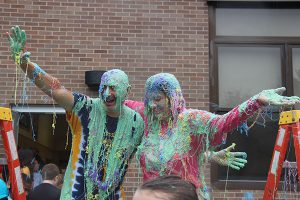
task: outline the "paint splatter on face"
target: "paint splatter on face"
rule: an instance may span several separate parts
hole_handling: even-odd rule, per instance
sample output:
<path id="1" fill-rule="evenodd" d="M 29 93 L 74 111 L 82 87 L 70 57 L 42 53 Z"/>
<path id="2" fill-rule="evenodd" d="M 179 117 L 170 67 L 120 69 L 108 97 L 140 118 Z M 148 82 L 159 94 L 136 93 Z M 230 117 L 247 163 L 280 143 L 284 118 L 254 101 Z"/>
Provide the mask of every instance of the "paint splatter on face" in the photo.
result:
<path id="1" fill-rule="evenodd" d="M 167 112 L 172 119 L 176 121 L 178 114 L 182 112 L 185 108 L 185 101 L 183 97 L 179 82 L 174 75 L 167 73 L 159 73 L 148 78 L 146 82 L 145 89 L 145 102 L 144 100 L 145 108 L 145 115 L 148 116 L 148 120 L 151 124 L 152 119 L 160 119 L 153 116 L 152 109 L 153 100 L 156 98 L 165 99 L 167 103 L 163 101 L 162 104 L 160 103 L 157 105 L 160 109 L 163 105 L 163 109 L 168 108 L 166 112 Z"/>
<path id="2" fill-rule="evenodd" d="M 99 94 L 102 100 L 103 100 L 103 104 L 108 112 L 116 112 L 120 111 L 122 104 L 124 101 L 128 93 L 128 89 L 130 88 L 128 77 L 122 70 L 115 69 L 107 71 L 103 74 L 99 88 Z"/>
<path id="3" fill-rule="evenodd" d="M 101 95 L 102 98 L 107 108 L 113 108 L 116 104 L 116 95 L 115 86 L 109 86 L 105 85 L 103 89 L 103 91 Z"/>
<path id="4" fill-rule="evenodd" d="M 166 121 L 171 114 L 170 106 L 169 101 L 166 95 L 162 92 L 153 92 L 149 94 L 149 106 L 152 113 L 154 117 L 160 120 L 164 120 Z"/>

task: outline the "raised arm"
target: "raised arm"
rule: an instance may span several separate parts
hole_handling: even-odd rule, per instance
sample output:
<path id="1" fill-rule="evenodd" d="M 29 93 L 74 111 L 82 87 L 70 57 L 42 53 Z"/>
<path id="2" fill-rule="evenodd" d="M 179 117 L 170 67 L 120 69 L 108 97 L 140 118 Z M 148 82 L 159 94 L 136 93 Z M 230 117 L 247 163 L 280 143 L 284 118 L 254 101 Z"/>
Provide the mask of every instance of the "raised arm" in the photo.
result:
<path id="1" fill-rule="evenodd" d="M 7 33 L 9 43 L 10 43 L 11 56 L 16 64 L 21 68 L 28 78 L 32 80 L 38 88 L 39 88 L 49 96 L 53 98 L 60 106 L 64 107 L 67 111 L 71 111 L 74 103 L 72 92 L 64 88 L 61 84 L 58 79 L 48 74 L 35 63 L 29 61 L 30 52 L 25 51 L 26 35 L 25 31 L 21 30 L 19 26 L 11 27 L 10 33 L 11 34 Z"/>
<path id="2" fill-rule="evenodd" d="M 249 100 L 236 107 L 226 114 L 222 115 L 216 115 L 212 120 L 211 118 L 210 127 L 211 127 L 213 143 L 221 143 L 220 138 L 227 132 L 231 131 L 236 128 L 243 123 L 256 112 L 259 108 L 270 105 L 279 106 L 291 106 L 295 104 L 300 102 L 300 98 L 297 96 L 293 96 L 289 97 L 280 95 L 285 91 L 285 87 L 275 89 L 265 90 L 249 99 Z"/>
<path id="3" fill-rule="evenodd" d="M 196 110 L 186 110 L 183 114 L 179 116 L 179 126 L 183 129 L 189 129 L 190 133 L 198 135 L 206 134 L 210 142 L 210 146 L 216 146 L 221 144 L 225 141 L 227 133 L 231 131 L 246 122 L 246 120 L 254 114 L 258 109 L 268 105 L 283 106 L 290 106 L 300 102 L 300 98 L 296 96 L 288 97 L 280 95 L 286 88 L 279 88 L 277 89 L 265 90 L 251 98 L 247 101 L 238 106 L 237 106 L 227 113 L 223 115 L 217 115 L 206 111 Z M 184 125 L 187 124 L 188 126 Z"/>

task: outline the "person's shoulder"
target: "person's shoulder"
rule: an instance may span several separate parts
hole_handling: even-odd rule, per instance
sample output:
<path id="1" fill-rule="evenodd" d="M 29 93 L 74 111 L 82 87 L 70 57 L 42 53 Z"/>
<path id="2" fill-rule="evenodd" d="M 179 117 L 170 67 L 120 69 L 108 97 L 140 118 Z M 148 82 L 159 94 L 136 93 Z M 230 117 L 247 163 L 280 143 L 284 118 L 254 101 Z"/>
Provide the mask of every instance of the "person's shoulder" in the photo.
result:
<path id="1" fill-rule="evenodd" d="M 88 108 L 89 109 L 94 108 L 99 109 L 100 106 L 101 108 L 101 99 L 98 97 L 93 98 L 83 94 L 79 93 L 73 93 L 74 98 L 74 102 L 73 111 L 79 111 L 80 110 L 84 108 Z M 76 113 L 78 112 L 74 112 Z"/>
<path id="2" fill-rule="evenodd" d="M 26 197 L 27 200 L 34 200 L 37 195 L 37 193 L 35 189 L 37 188 L 35 188 L 29 192 Z"/>
<path id="3" fill-rule="evenodd" d="M 61 190 L 53 185 L 48 183 L 42 183 L 36 187 L 31 191 L 29 192 L 27 196 L 27 200 L 31 200 L 40 199 L 42 195 L 49 194 L 45 200 L 56 199 L 60 196 Z"/>
<path id="4" fill-rule="evenodd" d="M 41 183 L 41 184 L 35 187 L 29 194 L 31 193 L 34 194 L 39 193 L 43 193 L 45 191 L 60 192 L 60 189 L 53 185 L 49 183 Z"/>
<path id="5" fill-rule="evenodd" d="M 28 194 L 29 195 L 35 194 L 37 192 L 43 189 L 44 188 L 44 184 L 42 183 L 38 185 L 31 190 Z"/>
<path id="6" fill-rule="evenodd" d="M 98 98 L 93 98 L 81 93 L 74 92 L 72 93 L 74 97 L 75 102 L 76 101 L 86 101 L 84 100 L 89 101 L 95 101 L 100 99 Z"/>
<path id="7" fill-rule="evenodd" d="M 126 106 L 123 106 L 124 113 L 125 115 L 129 115 L 136 116 L 137 120 L 143 120 L 141 116 L 137 111 L 130 108 Z"/>

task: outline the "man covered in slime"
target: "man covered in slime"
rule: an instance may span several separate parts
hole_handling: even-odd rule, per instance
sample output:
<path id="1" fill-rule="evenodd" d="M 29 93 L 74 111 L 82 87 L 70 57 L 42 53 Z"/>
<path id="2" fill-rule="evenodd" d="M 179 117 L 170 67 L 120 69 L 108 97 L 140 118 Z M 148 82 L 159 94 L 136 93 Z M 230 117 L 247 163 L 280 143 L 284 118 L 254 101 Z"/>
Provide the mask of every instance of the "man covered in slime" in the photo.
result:
<path id="1" fill-rule="evenodd" d="M 64 183 L 61 194 L 60 200 L 69 200 L 74 199 L 78 200 L 85 199 L 115 200 L 124 199 L 122 184 L 128 165 L 129 160 L 140 143 L 144 129 L 144 121 L 138 113 L 123 105 L 124 101 L 128 94 L 130 87 L 127 76 L 123 71 L 115 69 L 104 73 L 101 79 L 99 90 L 99 94 L 100 98 L 91 98 L 82 94 L 74 93 L 64 88 L 57 79 L 48 74 L 44 71 L 36 64 L 29 61 L 30 52 L 23 52 L 24 47 L 26 40 L 26 33 L 18 27 L 13 27 L 11 31 L 12 36 L 8 35 L 11 51 L 11 55 L 15 62 L 39 88 L 52 98 L 61 106 L 65 108 L 67 115 L 67 119 L 73 135 L 72 144 L 72 149 L 67 169 L 65 174 Z"/>
<path id="2" fill-rule="evenodd" d="M 280 88 L 273 90 L 265 90 L 223 115 L 217 115 L 207 111 L 192 109 L 186 109 L 184 99 L 179 82 L 172 74 L 164 73 L 159 73 L 147 79 L 145 87 L 145 95 L 144 104 L 137 102 L 128 101 L 125 104 L 141 113 L 144 112 L 146 119 L 146 130 L 142 142 L 137 151 L 137 156 L 142 168 L 144 180 L 167 174 L 175 174 L 194 183 L 200 190 L 200 198 L 209 199 L 209 193 L 205 185 L 202 166 L 205 159 L 205 153 L 209 148 L 217 146 L 226 141 L 226 133 L 236 128 L 243 123 L 260 108 L 267 105 L 292 105 L 300 101 L 300 97 L 287 97 L 279 95 L 286 88 Z M 227 163 L 230 167 L 230 162 L 236 162 L 228 159 Z M 226 155 L 222 153 L 226 160 Z"/>

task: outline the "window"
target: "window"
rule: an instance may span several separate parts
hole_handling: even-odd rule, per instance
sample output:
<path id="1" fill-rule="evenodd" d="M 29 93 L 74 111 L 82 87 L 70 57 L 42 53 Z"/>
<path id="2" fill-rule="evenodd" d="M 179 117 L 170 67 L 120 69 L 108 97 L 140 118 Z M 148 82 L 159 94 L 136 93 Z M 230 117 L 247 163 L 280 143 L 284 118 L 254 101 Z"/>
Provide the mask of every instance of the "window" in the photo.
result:
<path id="1" fill-rule="evenodd" d="M 210 101 L 212 102 L 211 111 L 220 114 L 224 114 L 237 105 L 243 102 L 252 96 L 265 89 L 276 88 L 283 86 L 287 88 L 285 95 L 300 95 L 300 20 L 300 8 L 299 3 L 259 2 L 241 2 L 209 1 L 210 47 Z M 239 171 L 231 170 L 227 172 L 227 168 L 212 165 L 211 178 L 212 176 L 212 185 L 223 190 L 226 183 L 227 189 L 264 189 L 269 169 L 275 142 L 278 130 L 278 119 L 279 115 L 278 110 L 273 110 L 272 115 L 272 119 L 265 119 L 259 118 L 247 136 L 236 131 L 228 135 L 227 145 L 222 147 L 230 146 L 233 142 L 237 144 L 236 151 L 245 151 L 248 155 L 248 162 L 246 167 Z M 287 151 L 286 159 L 289 161 L 295 161 L 293 145 L 290 140 L 290 147 Z M 255 119 L 249 119 L 248 125 L 252 124 Z M 266 127 L 261 126 L 264 119 Z M 281 174 L 284 175 L 284 169 Z"/>
<path id="2" fill-rule="evenodd" d="M 280 60 L 281 46 L 275 46 L 236 46 L 232 45 L 228 46 L 217 45 L 218 55 L 218 73 L 220 74 L 219 79 L 219 106 L 223 108 L 231 108 L 248 99 L 259 91 L 268 88 L 275 88 L 280 87 L 282 83 L 281 74 L 281 62 Z"/>

